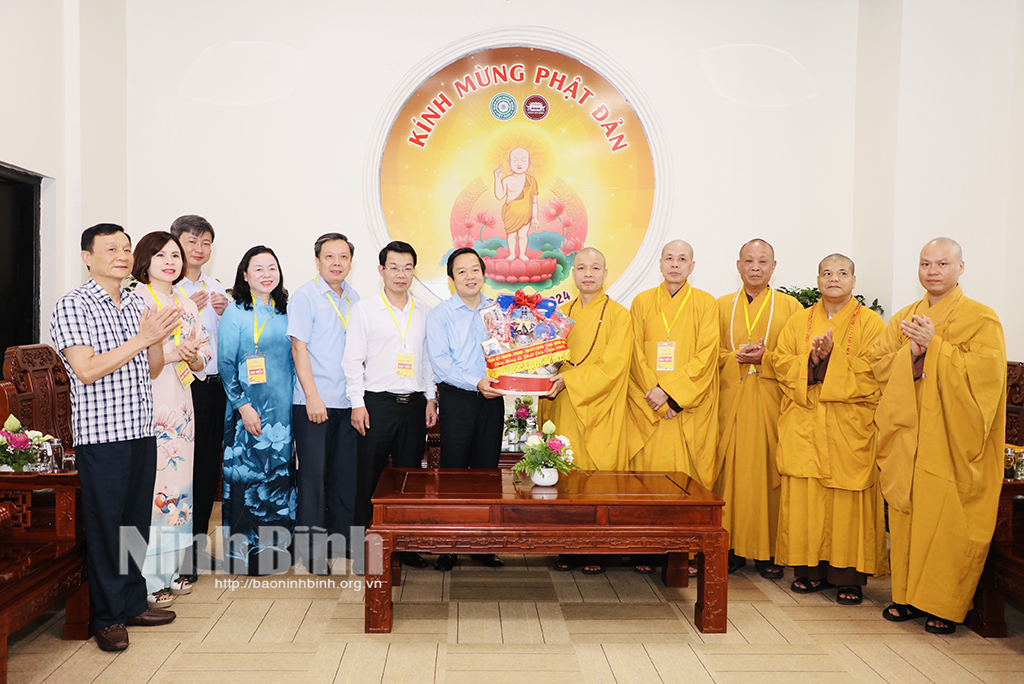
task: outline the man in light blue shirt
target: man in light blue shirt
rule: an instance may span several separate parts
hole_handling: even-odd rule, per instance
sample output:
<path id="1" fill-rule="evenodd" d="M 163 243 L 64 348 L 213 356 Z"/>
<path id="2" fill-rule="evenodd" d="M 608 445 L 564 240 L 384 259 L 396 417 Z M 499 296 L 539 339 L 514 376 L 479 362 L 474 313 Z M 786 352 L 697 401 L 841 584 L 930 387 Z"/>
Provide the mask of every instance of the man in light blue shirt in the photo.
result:
<path id="1" fill-rule="evenodd" d="M 488 337 L 479 310 L 493 302 L 481 294 L 484 279 L 485 263 L 472 248 L 459 248 L 451 254 L 447 263 L 447 271 L 457 293 L 431 310 L 426 322 L 426 342 L 435 380 L 438 384 L 438 403 L 440 414 L 440 464 L 442 468 L 497 468 L 500 454 L 504 415 L 504 403 L 501 393 L 491 387 L 498 380 L 486 376 L 485 356 L 481 345 Z M 490 567 L 499 567 L 504 564 L 495 554 L 472 554 L 471 557 Z M 452 554 L 443 554 L 436 560 L 435 569 L 441 571 L 451 570 L 457 557 Z"/>
<path id="2" fill-rule="evenodd" d="M 351 404 L 346 395 L 346 380 L 342 365 L 347 333 L 349 309 L 360 298 L 353 288 L 344 282 L 351 268 L 354 245 L 341 233 L 328 233 L 318 238 L 314 245 L 315 263 L 319 275 L 298 288 L 289 300 L 287 333 L 291 340 L 296 379 L 294 384 L 292 425 L 298 457 L 296 532 L 296 555 L 301 556 L 307 570 L 319 574 L 329 574 L 328 557 L 345 555 L 345 548 L 327 548 L 327 534 L 348 536 L 353 522 L 357 476 L 357 449 L 356 432 L 351 423 Z"/>

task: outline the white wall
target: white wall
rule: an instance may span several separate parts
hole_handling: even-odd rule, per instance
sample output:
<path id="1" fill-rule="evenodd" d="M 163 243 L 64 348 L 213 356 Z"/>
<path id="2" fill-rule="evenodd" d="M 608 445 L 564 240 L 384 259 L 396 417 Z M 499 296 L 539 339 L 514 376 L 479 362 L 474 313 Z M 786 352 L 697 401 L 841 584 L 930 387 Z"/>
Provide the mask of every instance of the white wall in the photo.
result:
<path id="1" fill-rule="evenodd" d="M 939 233 L 961 240 L 966 257 L 965 292 L 995 307 L 1006 326 L 1009 358 L 1024 359 L 1024 312 L 1015 297 L 1024 208 L 1024 0 L 759 0 L 713 2 L 650 0 L 629 6 L 610 0 L 517 0 L 361 3 L 218 0 L 199 4 L 129 0 L 6 0 L 0 4 L 0 59 L 25 67 L 0 70 L 0 159 L 55 179 L 44 184 L 43 319 L 47 320 L 55 297 L 81 281 L 77 242 L 81 228 L 98 220 L 124 221 L 134 237 L 165 227 L 180 213 L 204 213 L 219 230 L 212 273 L 230 282 L 238 256 L 250 245 L 263 241 L 279 251 L 291 288 L 311 276 L 311 241 L 326 229 L 347 231 L 359 246 L 352 282 L 364 292 L 376 287 L 373 241 L 367 229 L 367 164 L 378 152 L 367 143 L 386 99 L 426 56 L 482 30 L 528 25 L 558 30 L 601 50 L 630 76 L 654 112 L 649 122 L 663 135 L 668 172 L 658 179 L 671 198 L 671 233 L 695 243 L 695 284 L 717 295 L 738 287 L 733 265 L 738 244 L 757 235 L 774 242 L 780 261 L 775 284 L 812 285 L 816 260 L 829 251 L 848 252 L 859 264 L 859 291 L 897 308 L 920 296 L 915 267 L 918 248 Z M 654 263 L 644 286 L 659 281 Z M 208 48 L 244 46 L 230 54 Z"/>
<path id="2" fill-rule="evenodd" d="M 4 64 L 17 66 L 0 68 L 0 93 L 4 94 L 0 114 L 0 160 L 52 179 L 66 178 L 65 149 L 64 9 L 61 0 L 13 0 L 0 4 L 0 59 Z M 63 288 L 67 262 L 60 256 L 64 242 L 65 191 L 62 181 L 46 180 L 42 188 L 43 223 L 48 229 L 42 233 L 41 267 L 44 274 L 41 283 L 41 335 L 46 339 L 50 312 L 58 294 Z"/>
<path id="3" fill-rule="evenodd" d="M 943 235 L 959 240 L 963 248 L 966 267 L 961 283 L 966 295 L 993 306 L 1007 325 L 1018 328 L 1022 310 L 1015 292 L 1009 291 L 1014 275 L 1007 267 L 1006 254 L 1022 237 L 1019 220 L 1014 231 L 1007 224 L 1007 204 L 1021 189 L 1010 184 L 1010 125 L 1013 96 L 1016 17 L 1016 0 L 988 0 L 968 3 L 951 0 L 904 0 L 897 151 L 895 226 L 893 241 L 893 301 L 900 307 L 923 295 L 915 269 L 920 248 L 928 239 Z M 1009 358 L 1024 358 L 1024 342 L 1019 335 L 1007 338 Z M 1013 133 L 1019 144 L 1019 130 Z"/>
<path id="4" fill-rule="evenodd" d="M 218 228 L 213 273 L 230 280 L 240 254 L 261 241 L 277 250 L 292 287 L 311 275 L 311 244 L 317 235 L 332 228 L 347 232 L 358 245 L 353 281 L 363 292 L 376 287 L 375 245 L 367 232 L 365 157 L 378 154 L 366 141 L 391 90 L 427 55 L 470 34 L 507 25 L 537 25 L 569 33 L 567 51 L 577 39 L 598 47 L 630 74 L 656 113 L 673 171 L 659 180 L 672 198 L 671 232 L 694 243 L 698 265 L 694 283 L 718 295 L 736 289 L 735 256 L 740 244 L 758 234 L 774 242 L 780 254 L 779 283 L 813 284 L 814 265 L 823 254 L 851 249 L 854 104 L 857 4 L 852 0 L 828 2 L 644 2 L 631 14 L 619 2 L 447 1 L 397 12 L 393 3 L 367 3 L 340 9 L 335 1 L 288 3 L 233 0 L 196 5 L 128 1 L 128 161 L 130 222 L 135 233 L 164 228 L 180 213 L 202 213 Z M 202 89 L 195 86 L 200 64 L 211 64 L 207 49 L 231 41 L 264 44 L 218 76 L 202 71 Z M 744 104 L 720 95 L 704 66 L 716 58 L 738 60 L 756 72 L 757 80 L 717 73 L 718 85 Z M 277 58 L 284 74 L 291 63 L 302 67 L 285 85 L 249 80 L 249 65 Z M 804 71 L 810 83 L 811 97 L 787 80 Z M 774 79 L 772 106 L 764 106 L 764 82 Z M 280 99 L 247 104 L 262 92 Z M 659 282 L 654 263 L 647 286 Z M 765 51 L 780 59 L 764 64 Z M 199 89 L 205 102 L 187 96 Z M 726 46 L 726 53 L 701 53 Z"/>

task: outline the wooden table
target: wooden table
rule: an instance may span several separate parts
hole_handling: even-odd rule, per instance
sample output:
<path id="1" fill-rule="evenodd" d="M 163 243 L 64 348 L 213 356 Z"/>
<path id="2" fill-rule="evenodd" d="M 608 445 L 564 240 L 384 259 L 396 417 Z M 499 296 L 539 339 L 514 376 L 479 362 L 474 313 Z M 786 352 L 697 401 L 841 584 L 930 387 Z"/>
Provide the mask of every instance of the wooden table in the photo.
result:
<path id="1" fill-rule="evenodd" d="M 392 584 L 401 584 L 400 553 L 406 551 L 434 553 L 637 554 L 670 554 L 663 576 L 667 586 L 687 586 L 688 553 L 696 553 L 699 570 L 695 620 L 701 632 L 720 633 L 726 632 L 728 535 L 721 523 L 723 501 L 684 473 L 579 472 L 561 476 L 556 487 L 540 488 L 503 470 L 388 469 L 384 471 L 373 498 L 374 516 L 366 537 L 366 563 L 365 632 L 391 632 L 392 616 Z"/>

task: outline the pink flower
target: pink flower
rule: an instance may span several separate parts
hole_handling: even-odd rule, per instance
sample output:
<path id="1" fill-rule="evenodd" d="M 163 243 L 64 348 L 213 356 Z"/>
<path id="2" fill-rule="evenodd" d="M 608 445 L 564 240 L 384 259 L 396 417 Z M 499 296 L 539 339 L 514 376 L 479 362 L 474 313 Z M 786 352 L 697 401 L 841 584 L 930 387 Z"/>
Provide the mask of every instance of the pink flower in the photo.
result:
<path id="1" fill-rule="evenodd" d="M 471 248 L 474 246 L 475 242 L 471 235 L 466 234 L 464 235 L 458 235 L 453 238 L 453 244 L 456 249 L 461 248 Z"/>
<path id="2" fill-rule="evenodd" d="M 477 221 L 485 225 L 489 228 L 493 228 L 495 226 L 496 220 L 494 216 L 490 212 L 486 211 L 481 211 L 476 215 Z"/>
<path id="3" fill-rule="evenodd" d="M 555 437 L 551 437 L 547 442 L 546 445 L 548 449 L 557 454 L 561 452 L 561 450 L 564 446 L 561 440 Z"/>
<path id="4" fill-rule="evenodd" d="M 579 250 L 583 248 L 583 240 L 578 237 L 572 236 L 574 237 L 568 237 L 564 240 L 559 248 L 564 254 L 569 255 L 579 251 Z"/>
<path id="5" fill-rule="evenodd" d="M 155 414 L 155 426 L 157 435 L 164 434 L 176 435 L 179 428 L 183 426 L 184 421 L 180 413 L 175 409 L 168 407 L 161 407 Z"/>
<path id="6" fill-rule="evenodd" d="M 9 440 L 11 436 L 11 433 L 6 430 L 4 430 L 0 429 L 0 437 L 2 437 L 7 440 Z"/>
<path id="7" fill-rule="evenodd" d="M 519 407 L 516 411 L 516 417 L 522 419 L 528 418 L 530 414 L 529 409 L 525 407 Z"/>
<path id="8" fill-rule="evenodd" d="M 14 449 L 18 450 L 27 448 L 30 444 L 30 439 L 26 433 L 12 433 L 7 439 L 9 446 Z"/>
<path id="9" fill-rule="evenodd" d="M 561 200 L 553 199 L 541 211 L 542 218 L 546 221 L 552 221 L 557 219 L 565 210 L 564 204 Z"/>
<path id="10" fill-rule="evenodd" d="M 475 223 L 471 220 L 467 219 L 463 223 L 464 228 L 468 231 L 469 231 L 475 227 Z"/>

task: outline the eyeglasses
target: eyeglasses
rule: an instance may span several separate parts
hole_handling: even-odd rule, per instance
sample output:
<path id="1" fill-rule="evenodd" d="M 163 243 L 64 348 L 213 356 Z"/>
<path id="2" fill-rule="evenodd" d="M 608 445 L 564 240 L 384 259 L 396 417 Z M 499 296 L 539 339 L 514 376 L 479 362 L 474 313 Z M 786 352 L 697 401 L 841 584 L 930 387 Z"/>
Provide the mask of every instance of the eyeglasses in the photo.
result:
<path id="1" fill-rule="evenodd" d="M 391 274 L 396 274 L 401 273 L 410 274 L 414 272 L 414 267 L 410 265 L 404 267 L 400 267 L 394 264 L 390 264 L 385 267 L 385 270 Z"/>

